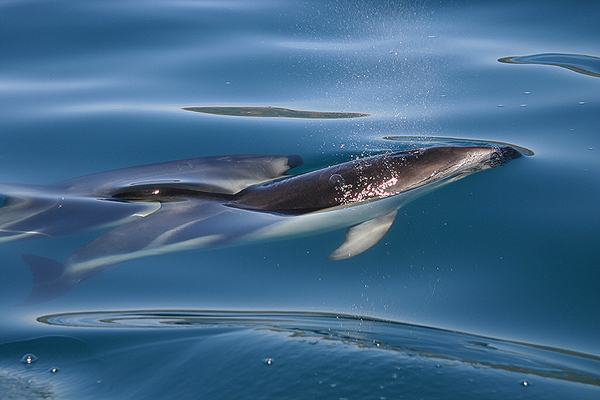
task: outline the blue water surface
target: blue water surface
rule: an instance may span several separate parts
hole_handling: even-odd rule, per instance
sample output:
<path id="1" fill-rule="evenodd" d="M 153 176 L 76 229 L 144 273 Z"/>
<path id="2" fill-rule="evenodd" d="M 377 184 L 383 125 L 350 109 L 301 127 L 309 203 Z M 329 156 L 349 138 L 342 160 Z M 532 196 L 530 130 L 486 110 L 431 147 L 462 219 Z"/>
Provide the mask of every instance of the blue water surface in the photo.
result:
<path id="1" fill-rule="evenodd" d="M 452 140 L 510 143 L 534 152 L 502 167 L 469 176 L 404 207 L 380 244 L 351 259 L 335 262 L 325 258 L 343 242 L 344 230 L 317 236 L 222 249 L 184 252 L 133 260 L 82 283 L 57 300 L 18 308 L 33 286 L 31 273 L 21 254 L 33 254 L 61 261 L 103 232 L 93 231 L 62 237 L 0 244 L 0 390 L 5 398 L 217 398 L 598 398 L 600 394 L 600 267 L 600 120 L 599 5 L 595 2 L 534 2 L 260 1 L 5 1 L 0 1 L 0 136 L 0 182 L 44 185 L 117 168 L 197 157 L 234 154 L 299 154 L 305 161 L 299 172 L 325 167 L 362 156 Z M 186 111 L 183 107 L 277 107 L 304 111 L 365 113 L 370 116 L 344 119 L 227 116 Z M 37 356 L 34 363 L 20 361 L 28 352 Z"/>

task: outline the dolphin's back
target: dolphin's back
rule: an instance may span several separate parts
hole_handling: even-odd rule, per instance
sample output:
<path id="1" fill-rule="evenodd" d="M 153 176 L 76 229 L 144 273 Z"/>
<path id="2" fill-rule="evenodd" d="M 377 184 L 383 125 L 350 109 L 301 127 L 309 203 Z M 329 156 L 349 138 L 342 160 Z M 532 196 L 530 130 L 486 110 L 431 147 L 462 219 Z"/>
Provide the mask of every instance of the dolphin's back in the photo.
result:
<path id="1" fill-rule="evenodd" d="M 338 206 L 353 205 L 396 195 L 459 175 L 464 175 L 484 169 L 493 168 L 520 156 L 519 152 L 511 148 L 496 148 L 479 146 L 461 147 L 446 146 L 377 155 L 352 161 L 304 174 L 256 186 L 251 186 L 239 193 L 234 202 L 238 207 L 297 215 Z"/>

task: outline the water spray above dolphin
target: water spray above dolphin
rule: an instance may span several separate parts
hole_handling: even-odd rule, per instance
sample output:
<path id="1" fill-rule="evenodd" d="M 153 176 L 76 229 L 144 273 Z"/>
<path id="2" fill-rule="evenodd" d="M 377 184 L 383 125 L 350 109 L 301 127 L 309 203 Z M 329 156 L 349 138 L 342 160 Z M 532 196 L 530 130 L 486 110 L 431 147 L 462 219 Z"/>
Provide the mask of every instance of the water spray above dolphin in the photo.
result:
<path id="1" fill-rule="evenodd" d="M 0 211 L 0 242 L 59 235 L 86 228 L 117 226 L 71 253 L 65 264 L 39 256 L 22 255 L 32 270 L 35 286 L 23 304 L 34 304 L 61 296 L 81 281 L 95 276 L 127 260 L 178 251 L 231 246 L 321 233 L 348 227 L 344 243 L 328 257 L 332 260 L 343 260 L 358 255 L 375 245 L 388 231 L 402 206 L 428 192 L 472 173 L 500 166 L 522 155 L 519 151 L 509 146 L 443 146 L 371 156 L 298 175 L 284 175 L 302 163 L 300 156 L 231 156 L 198 158 L 122 169 L 83 177 L 48 186 L 0 184 L 7 197 Z"/>

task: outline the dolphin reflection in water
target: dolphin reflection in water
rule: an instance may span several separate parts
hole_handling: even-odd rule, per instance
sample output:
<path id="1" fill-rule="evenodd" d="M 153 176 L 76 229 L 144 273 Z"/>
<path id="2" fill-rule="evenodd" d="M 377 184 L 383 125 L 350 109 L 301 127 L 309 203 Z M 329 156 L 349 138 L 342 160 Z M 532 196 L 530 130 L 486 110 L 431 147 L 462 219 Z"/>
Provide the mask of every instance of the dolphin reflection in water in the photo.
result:
<path id="1" fill-rule="evenodd" d="M 83 177 L 48 186 L 3 184 L 0 188 L 7 194 L 4 204 L 0 209 L 0 242 L 60 235 L 91 227 L 115 227 L 72 253 L 64 264 L 40 256 L 22 255 L 23 259 L 30 265 L 35 286 L 23 305 L 42 302 L 61 296 L 81 281 L 95 276 L 119 263 L 132 259 L 178 251 L 229 246 L 321 233 L 348 227 L 344 243 L 328 257 L 332 260 L 343 260 L 361 253 L 373 246 L 387 233 L 395 218 L 399 208 L 423 194 L 472 173 L 497 167 L 521 156 L 520 152 L 509 146 L 444 146 L 372 156 L 294 176 L 284 175 L 291 169 L 303 163 L 299 156 L 231 156 L 198 158 L 122 169 Z"/>

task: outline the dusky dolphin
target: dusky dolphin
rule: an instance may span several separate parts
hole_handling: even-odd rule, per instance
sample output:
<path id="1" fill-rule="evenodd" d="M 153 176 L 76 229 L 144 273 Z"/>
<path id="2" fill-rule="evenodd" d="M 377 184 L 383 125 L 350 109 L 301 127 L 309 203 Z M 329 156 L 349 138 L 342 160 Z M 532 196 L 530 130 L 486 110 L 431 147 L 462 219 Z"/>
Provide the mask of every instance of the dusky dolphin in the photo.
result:
<path id="1" fill-rule="evenodd" d="M 160 208 L 160 202 L 128 202 L 113 197 L 114 194 L 126 189 L 144 186 L 168 186 L 172 188 L 182 187 L 209 193 L 213 191 L 225 194 L 234 194 L 248 186 L 265 182 L 283 177 L 285 172 L 302 162 L 300 157 L 270 156 L 241 156 L 228 156 L 205 157 L 126 168 L 89 175 L 50 185 L 35 185 L 0 183 L 0 196 L 6 197 L 0 211 L 0 243 L 30 239 L 58 236 L 73 233 L 86 229 L 95 229 L 119 225 L 150 214 Z"/>
<path id="2" fill-rule="evenodd" d="M 294 176 L 284 176 L 286 172 L 302 163 L 300 156 L 242 156 L 210 157 L 122 169 L 71 180 L 53 186 L 53 190 L 60 188 L 70 193 L 85 193 L 125 207 L 153 206 L 143 212 L 135 211 L 137 217 L 123 223 L 73 252 L 64 264 L 39 256 L 23 255 L 23 259 L 31 266 L 35 286 L 23 305 L 45 301 L 61 296 L 82 280 L 88 279 L 127 260 L 177 251 L 230 246 L 326 232 L 348 227 L 343 244 L 328 257 L 332 260 L 343 260 L 361 253 L 373 246 L 387 233 L 401 207 L 423 194 L 475 172 L 497 167 L 521 156 L 520 152 L 509 146 L 488 147 L 484 146 L 454 147 L 447 146 L 377 155 Z"/>

